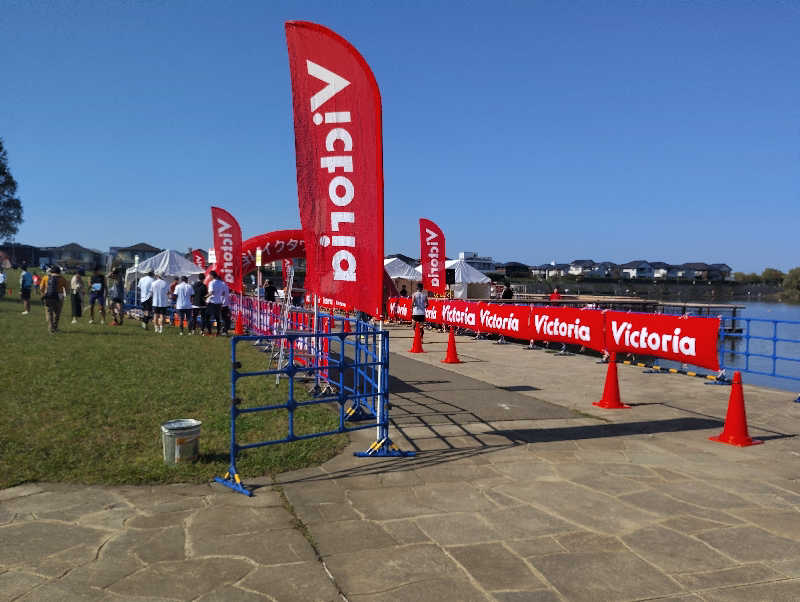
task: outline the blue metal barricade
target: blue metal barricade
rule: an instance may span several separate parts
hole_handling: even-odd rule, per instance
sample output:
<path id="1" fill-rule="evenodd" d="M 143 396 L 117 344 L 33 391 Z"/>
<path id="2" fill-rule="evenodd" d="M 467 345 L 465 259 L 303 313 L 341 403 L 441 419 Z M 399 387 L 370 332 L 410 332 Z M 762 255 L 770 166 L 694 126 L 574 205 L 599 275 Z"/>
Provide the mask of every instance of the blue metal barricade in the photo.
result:
<path id="1" fill-rule="evenodd" d="M 800 381 L 800 321 L 777 320 L 726 316 L 722 318 L 719 347 L 721 368 L 728 370 L 735 370 L 774 378 Z"/>
<path id="2" fill-rule="evenodd" d="M 246 495 L 252 494 L 242 483 L 236 467 L 236 457 L 242 450 L 372 428 L 376 428 L 376 440 L 363 452 L 356 453 L 357 456 L 408 456 L 414 453 L 401 451 L 389 438 L 388 387 L 388 368 L 389 346 L 388 333 L 361 322 L 354 331 L 326 333 L 309 331 L 282 335 L 238 336 L 232 338 L 231 345 L 230 465 L 224 477 L 215 477 L 216 481 Z M 285 437 L 244 444 L 237 442 L 236 429 L 237 418 L 243 415 L 284 409 L 288 416 L 287 433 Z M 243 407 L 236 387 L 241 379 L 272 377 L 285 376 L 289 385 L 285 403 L 250 407 Z M 286 355 L 284 364 L 268 370 L 244 371 L 238 357 L 237 346 L 246 342 L 253 344 L 285 345 Z M 338 404 L 338 425 L 335 430 L 302 434 L 295 433 L 295 413 L 299 408 L 320 404 Z M 327 394 L 321 394 L 309 400 L 298 401 L 296 379 L 303 377 L 317 377 L 324 370 L 326 375 L 325 380 L 335 386 L 327 388 Z M 374 423 L 353 425 L 347 422 L 348 410 L 353 407 L 367 408 L 374 417 Z M 303 318 L 292 319 L 297 326 L 303 325 Z M 322 349 L 328 349 L 323 358 Z"/>

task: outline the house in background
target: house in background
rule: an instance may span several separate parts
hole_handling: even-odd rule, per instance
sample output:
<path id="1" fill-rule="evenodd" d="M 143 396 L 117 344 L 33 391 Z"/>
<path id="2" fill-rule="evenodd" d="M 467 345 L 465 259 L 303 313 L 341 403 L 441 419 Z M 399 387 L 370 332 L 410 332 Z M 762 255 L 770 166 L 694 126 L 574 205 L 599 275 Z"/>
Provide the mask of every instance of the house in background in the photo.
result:
<path id="1" fill-rule="evenodd" d="M 670 270 L 673 266 L 665 262 L 658 261 L 649 262 L 653 270 L 653 278 L 657 280 L 665 280 L 670 277 Z"/>
<path id="2" fill-rule="evenodd" d="M 594 278 L 618 279 L 620 276 L 620 269 L 618 264 L 608 261 L 604 261 L 595 264 L 587 275 L 588 276 Z"/>
<path id="3" fill-rule="evenodd" d="M 707 280 L 709 272 L 709 265 L 703 262 L 691 262 L 682 264 L 681 268 L 684 270 L 684 277 L 688 279 L 693 279 Z"/>
<path id="4" fill-rule="evenodd" d="M 508 278 L 526 278 L 530 276 L 531 271 L 530 266 L 519 262 L 515 262 L 511 262 L 501 263 L 497 263 L 494 271 L 504 275 Z"/>
<path id="5" fill-rule="evenodd" d="M 544 264 L 538 265 L 530 266 L 530 273 L 532 277 L 537 278 L 546 278 L 548 269 L 551 267 L 550 264 Z"/>
<path id="6" fill-rule="evenodd" d="M 553 278 L 557 278 L 565 276 L 569 271 L 570 265 L 562 263 L 557 263 L 553 264 L 547 264 L 547 272 L 546 276 L 548 279 Z"/>
<path id="7" fill-rule="evenodd" d="M 651 264 L 644 260 L 636 260 L 620 265 L 622 278 L 633 279 L 653 279 L 653 268 Z"/>
<path id="8" fill-rule="evenodd" d="M 163 249 L 158 248 L 143 242 L 127 247 L 112 247 L 108 250 L 112 260 L 112 265 L 122 267 L 123 271 L 133 266 L 135 262 L 135 256 L 138 255 L 140 262 L 147 260 L 160 253 Z"/>
<path id="9" fill-rule="evenodd" d="M 495 263 L 491 257 L 483 257 L 477 256 L 477 254 L 473 252 L 459 252 L 458 258 L 477 270 L 485 273 L 495 271 Z"/>
<path id="10" fill-rule="evenodd" d="M 592 270 L 596 264 L 593 260 L 588 259 L 586 260 L 575 260 L 570 263 L 568 273 L 575 276 L 585 276 L 589 274 Z"/>
<path id="11" fill-rule="evenodd" d="M 715 263 L 709 265 L 708 279 L 714 281 L 731 281 L 733 280 L 731 267 L 723 263 Z"/>
<path id="12" fill-rule="evenodd" d="M 53 265 L 57 265 L 68 270 L 74 270 L 81 268 L 87 271 L 93 271 L 97 265 L 104 269 L 104 254 L 98 250 L 86 248 L 76 243 L 69 243 L 63 246 L 45 247 L 41 247 L 40 252 L 40 264 Z"/>

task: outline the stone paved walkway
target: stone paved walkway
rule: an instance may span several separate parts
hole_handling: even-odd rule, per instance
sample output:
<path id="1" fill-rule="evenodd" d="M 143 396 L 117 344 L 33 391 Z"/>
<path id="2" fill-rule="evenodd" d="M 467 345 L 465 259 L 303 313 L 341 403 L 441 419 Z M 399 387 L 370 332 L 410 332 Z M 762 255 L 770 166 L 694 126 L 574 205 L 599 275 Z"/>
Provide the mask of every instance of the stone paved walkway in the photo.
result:
<path id="1" fill-rule="evenodd" d="M 244 478 L 258 489 L 250 499 L 215 485 L 101 488 L 37 483 L 0 491 L 0 600 L 442 600 L 551 601 L 682 600 L 689 601 L 800 600 L 800 440 L 800 408 L 790 393 L 744 386 L 751 434 L 766 439 L 765 445 L 741 449 L 707 441 L 721 430 L 730 389 L 680 375 L 654 375 L 626 365 L 619 368 L 622 399 L 634 406 L 631 410 L 604 411 L 590 405 L 601 394 L 606 367 L 587 356 L 560 356 L 458 337 L 463 364 L 444 366 L 445 335 L 426 333 L 426 354 L 410 356 L 410 330 L 392 330 L 393 437 L 401 447 L 419 451 L 414 459 L 360 459 L 350 453 L 367 447 L 371 431 L 356 433 L 348 451 L 318 468 L 281 475 L 276 488 L 266 479 Z"/>

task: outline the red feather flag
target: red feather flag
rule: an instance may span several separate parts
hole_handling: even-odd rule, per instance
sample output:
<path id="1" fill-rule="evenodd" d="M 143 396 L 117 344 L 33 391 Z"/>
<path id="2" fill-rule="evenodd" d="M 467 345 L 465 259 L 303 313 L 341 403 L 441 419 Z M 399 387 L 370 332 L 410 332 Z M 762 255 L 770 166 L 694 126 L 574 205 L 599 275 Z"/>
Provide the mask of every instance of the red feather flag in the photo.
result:
<path id="1" fill-rule="evenodd" d="M 229 213 L 223 209 L 216 207 L 212 207 L 212 225 L 214 246 L 216 258 L 216 265 L 215 270 L 232 292 L 242 294 L 242 240 L 241 229 L 236 219 Z"/>
<path id="2" fill-rule="evenodd" d="M 299 208 L 306 246 L 306 267 L 305 288 L 321 296 L 330 297 L 374 316 L 381 314 L 383 274 L 383 181 L 381 99 L 377 83 L 367 63 L 354 47 L 335 32 L 314 23 L 291 21 L 286 23 L 286 29 L 292 87 Z"/>
<path id="3" fill-rule="evenodd" d="M 441 229 L 431 220 L 421 218 L 419 222 L 420 226 L 420 256 L 424 289 L 439 295 L 444 295 L 446 291 L 445 262 L 446 258 L 445 249 L 445 238 Z"/>

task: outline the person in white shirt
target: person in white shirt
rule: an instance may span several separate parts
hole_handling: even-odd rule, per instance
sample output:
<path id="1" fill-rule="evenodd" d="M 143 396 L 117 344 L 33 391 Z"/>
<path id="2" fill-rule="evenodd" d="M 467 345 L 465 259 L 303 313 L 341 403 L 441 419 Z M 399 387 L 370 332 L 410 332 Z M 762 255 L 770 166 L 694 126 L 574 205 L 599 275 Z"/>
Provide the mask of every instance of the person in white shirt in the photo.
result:
<path id="1" fill-rule="evenodd" d="M 212 320 L 216 320 L 216 335 L 219 336 L 222 324 L 221 311 L 222 306 L 228 293 L 228 287 L 219 277 L 216 271 L 211 271 L 210 275 L 212 279 L 209 283 L 207 301 L 208 302 L 207 315 L 208 319 L 206 329 L 209 335 L 211 334 L 211 324 Z"/>
<path id="2" fill-rule="evenodd" d="M 221 315 L 223 323 L 223 334 L 228 337 L 231 326 L 231 317 L 232 317 L 230 305 L 230 289 L 224 281 L 223 282 L 225 289 L 223 296 L 223 301 L 221 309 Z"/>
<path id="3" fill-rule="evenodd" d="M 164 317 L 169 306 L 168 284 L 163 278 L 163 273 L 156 273 L 156 278 L 151 287 L 152 295 L 152 300 L 154 316 L 154 331 L 157 333 L 163 333 Z"/>
<path id="4" fill-rule="evenodd" d="M 142 323 L 142 328 L 145 329 L 152 316 L 152 309 L 153 305 L 152 300 L 152 287 L 154 280 L 154 272 L 150 271 L 146 276 L 139 281 L 140 298 L 143 312 Z"/>
<path id="5" fill-rule="evenodd" d="M 424 334 L 425 312 L 428 300 L 423 288 L 422 282 L 417 285 L 417 290 L 412 297 L 412 324 L 414 328 L 419 328 L 421 341 Z"/>
<path id="6" fill-rule="evenodd" d="M 180 282 L 175 288 L 174 292 L 176 303 L 175 307 L 179 315 L 180 329 L 179 335 L 184 335 L 184 323 L 188 324 L 192 311 L 192 298 L 194 291 L 193 287 L 188 282 L 188 276 L 181 276 Z M 188 334 L 192 334 L 191 329 Z"/>

